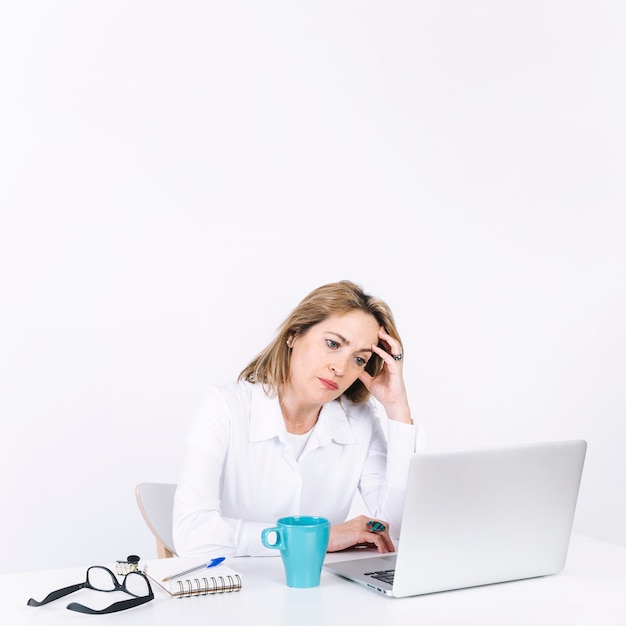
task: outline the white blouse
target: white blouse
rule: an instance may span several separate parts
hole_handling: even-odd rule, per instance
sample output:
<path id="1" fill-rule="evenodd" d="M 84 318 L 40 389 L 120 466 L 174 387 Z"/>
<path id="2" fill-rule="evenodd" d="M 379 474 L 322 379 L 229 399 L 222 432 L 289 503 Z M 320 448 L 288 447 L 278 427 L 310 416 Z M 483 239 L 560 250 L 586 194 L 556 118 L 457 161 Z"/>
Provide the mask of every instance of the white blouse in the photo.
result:
<path id="1" fill-rule="evenodd" d="M 261 530 L 275 525 L 277 518 L 289 515 L 318 515 L 328 518 L 332 524 L 344 523 L 358 488 L 372 517 L 388 521 L 392 537 L 398 537 L 409 461 L 415 451 L 417 427 L 388 420 L 386 438 L 373 402 L 354 404 L 344 400 L 331 402 L 323 406 L 317 423 L 297 461 L 290 444 L 277 397 L 266 396 L 262 384 L 239 382 L 227 386 L 210 388 L 189 433 L 185 461 L 175 497 L 173 527 L 175 549 L 180 556 L 203 554 L 218 556 L 276 555 L 276 551 L 264 547 L 261 542 Z"/>

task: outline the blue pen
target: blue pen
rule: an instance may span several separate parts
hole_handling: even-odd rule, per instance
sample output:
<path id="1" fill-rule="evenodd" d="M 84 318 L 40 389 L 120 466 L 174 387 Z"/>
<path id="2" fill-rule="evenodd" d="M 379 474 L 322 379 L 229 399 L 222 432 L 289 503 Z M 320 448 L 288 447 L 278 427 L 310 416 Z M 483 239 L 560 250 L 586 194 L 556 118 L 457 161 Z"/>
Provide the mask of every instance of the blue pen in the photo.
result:
<path id="1" fill-rule="evenodd" d="M 184 571 L 167 577 L 162 580 L 163 582 L 186 575 L 195 571 L 215 566 L 219 564 L 225 560 L 225 557 L 218 557 L 213 559 L 209 562 L 205 564 Z"/>

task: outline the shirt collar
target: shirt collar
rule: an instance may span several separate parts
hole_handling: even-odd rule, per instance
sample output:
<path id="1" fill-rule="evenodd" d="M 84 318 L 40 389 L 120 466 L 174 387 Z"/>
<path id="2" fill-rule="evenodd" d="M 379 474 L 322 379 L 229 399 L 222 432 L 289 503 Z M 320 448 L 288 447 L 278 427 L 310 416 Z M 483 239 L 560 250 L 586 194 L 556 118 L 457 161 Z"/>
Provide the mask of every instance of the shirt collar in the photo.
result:
<path id="1" fill-rule="evenodd" d="M 286 431 L 279 403 L 278 397 L 266 394 L 262 384 L 251 384 L 250 442 L 268 440 L 275 437 L 284 442 Z M 347 414 L 339 401 L 332 401 L 323 406 L 310 443 L 320 446 L 329 444 L 333 441 L 342 444 L 349 444 L 357 442 L 349 422 Z"/>

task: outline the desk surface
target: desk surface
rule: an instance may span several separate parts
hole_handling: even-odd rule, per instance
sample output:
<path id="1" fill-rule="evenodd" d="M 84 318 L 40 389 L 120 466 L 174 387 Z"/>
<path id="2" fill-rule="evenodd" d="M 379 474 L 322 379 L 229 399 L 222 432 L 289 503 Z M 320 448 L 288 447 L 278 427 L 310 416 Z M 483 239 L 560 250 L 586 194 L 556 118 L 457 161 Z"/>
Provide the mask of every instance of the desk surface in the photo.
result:
<path id="1" fill-rule="evenodd" d="M 553 624 L 619 626 L 626 624 L 626 547 L 573 535 L 565 569 L 558 575 L 401 599 L 388 598 L 324 571 L 320 586 L 313 589 L 293 589 L 286 587 L 280 557 L 230 559 L 229 564 L 243 574 L 244 588 L 238 593 L 180 599 L 172 599 L 156 588 L 154 601 L 126 612 L 102 616 L 90 616 L 67 611 L 65 607 L 71 599 L 65 598 L 45 606 L 36 608 L 25 606 L 29 597 L 42 598 L 52 590 L 84 580 L 85 568 L 0 575 L 0 622 L 11 626 L 69 624 L 80 626 L 108 622 L 123 626 L 144 624 L 159 625 L 212 623 L 242 625 L 257 623 L 281 626 L 345 626 L 348 620 L 355 624 L 416 625 L 443 625 L 452 624 L 475 625 L 540 626 Z M 89 604 L 90 594 L 105 595 L 82 589 L 73 599 Z"/>

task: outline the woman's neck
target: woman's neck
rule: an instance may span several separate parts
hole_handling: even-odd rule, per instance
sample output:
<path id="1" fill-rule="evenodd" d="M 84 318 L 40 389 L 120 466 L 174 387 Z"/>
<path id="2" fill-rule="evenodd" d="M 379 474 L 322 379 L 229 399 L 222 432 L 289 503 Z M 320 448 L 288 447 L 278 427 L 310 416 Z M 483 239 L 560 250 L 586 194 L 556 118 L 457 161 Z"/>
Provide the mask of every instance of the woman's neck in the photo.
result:
<path id="1" fill-rule="evenodd" d="M 316 425 L 321 409 L 321 405 L 315 405 L 299 403 L 289 398 L 288 395 L 283 395 L 279 393 L 279 402 L 281 409 L 287 432 L 294 434 L 303 434 L 308 432 Z"/>

